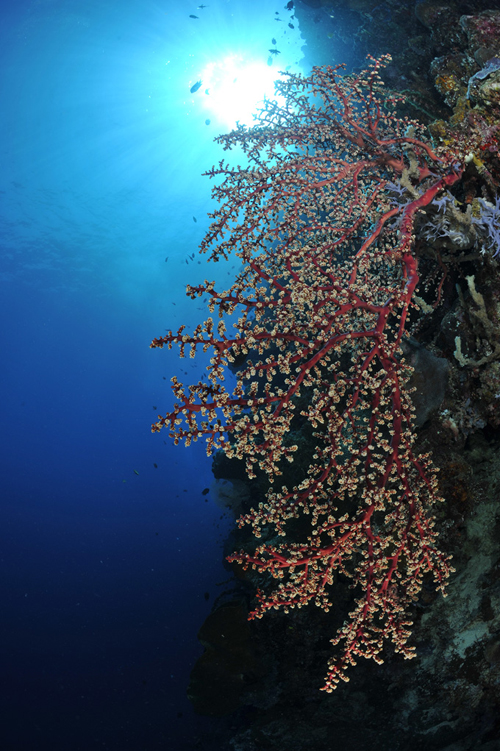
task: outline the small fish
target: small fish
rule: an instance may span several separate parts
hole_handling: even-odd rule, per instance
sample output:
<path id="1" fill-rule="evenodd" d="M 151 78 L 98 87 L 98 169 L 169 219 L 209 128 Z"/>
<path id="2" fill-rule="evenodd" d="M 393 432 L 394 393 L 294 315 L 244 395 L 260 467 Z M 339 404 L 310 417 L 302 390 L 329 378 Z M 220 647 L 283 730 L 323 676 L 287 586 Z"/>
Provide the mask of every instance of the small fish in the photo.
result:
<path id="1" fill-rule="evenodd" d="M 208 494 L 209 492 L 209 488 L 205 488 L 202 492 L 202 496 L 204 496 Z"/>
<path id="2" fill-rule="evenodd" d="M 190 91 L 191 93 L 195 93 L 201 87 L 202 83 L 201 79 L 200 81 L 197 81 L 190 89 Z"/>
<path id="3" fill-rule="evenodd" d="M 155 463 L 153 464 L 154 468 L 158 468 L 158 465 Z"/>
<path id="4" fill-rule="evenodd" d="M 209 88 L 205 89 L 205 95 L 209 95 L 209 89 L 207 89 Z"/>
<path id="5" fill-rule="evenodd" d="M 208 7 L 208 6 L 201 4 L 203 5 L 198 6 L 197 9 L 203 9 L 207 7 Z"/>
<path id="6" fill-rule="evenodd" d="M 204 595 L 205 600 L 208 601 L 210 596 L 209 592 L 205 592 Z"/>
<path id="7" fill-rule="evenodd" d="M 210 125 L 210 121 L 211 123 L 210 119 L 206 119 L 205 121 L 205 125 L 208 125 L 206 126 Z"/>
<path id="8" fill-rule="evenodd" d="M 195 19 L 199 19 L 199 17 L 195 15 L 190 14 L 189 17 L 190 18 Z"/>
<path id="9" fill-rule="evenodd" d="M 137 475 L 139 475 L 139 472 L 138 471 L 134 469 L 134 473 Z"/>
<path id="10" fill-rule="evenodd" d="M 165 258 L 165 263 L 167 263 L 169 258 L 168 256 L 166 257 Z"/>
<path id="11" fill-rule="evenodd" d="M 276 46 L 277 42 L 276 39 L 273 38 L 272 41 L 273 46 Z"/>
<path id="12" fill-rule="evenodd" d="M 157 406 L 153 406 L 153 410 L 157 411 L 155 410 L 157 410 Z"/>
<path id="13" fill-rule="evenodd" d="M 275 48 L 273 49 L 269 49 L 269 51 L 272 55 L 276 55 L 281 54 L 281 52 Z"/>
<path id="14" fill-rule="evenodd" d="M 293 0 L 291 0 L 286 4 L 285 8 L 288 10 L 292 10 L 294 6 L 294 4 Z"/>
<path id="15" fill-rule="evenodd" d="M 295 28 L 293 24 L 292 23 L 288 23 L 289 28 L 293 29 Z"/>
<path id="16" fill-rule="evenodd" d="M 197 221 L 196 217 L 192 216 L 194 217 L 192 217 L 194 222 L 196 223 Z"/>

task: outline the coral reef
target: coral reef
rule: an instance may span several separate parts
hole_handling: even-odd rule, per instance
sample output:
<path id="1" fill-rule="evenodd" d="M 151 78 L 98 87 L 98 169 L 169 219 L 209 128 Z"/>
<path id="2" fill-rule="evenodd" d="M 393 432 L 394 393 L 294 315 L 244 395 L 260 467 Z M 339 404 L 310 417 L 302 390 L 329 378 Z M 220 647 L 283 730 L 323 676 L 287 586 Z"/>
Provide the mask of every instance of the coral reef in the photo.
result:
<path id="1" fill-rule="evenodd" d="M 208 672 L 198 672 L 189 692 L 199 711 L 216 715 L 232 712 L 232 723 L 219 747 L 244 751 L 359 749 L 409 751 L 493 751 L 500 742 L 500 355 L 499 188 L 498 13 L 475 4 L 449 3 L 446 8 L 427 1 L 415 7 L 421 30 L 397 56 L 396 72 L 389 74 L 387 92 L 365 72 L 346 80 L 337 69 L 328 80 L 335 94 L 322 100 L 335 124 L 331 132 L 298 87 L 288 114 L 269 110 L 260 131 L 237 131 L 220 140 L 225 147 L 243 143 L 254 163 L 254 172 L 221 164 L 210 173 L 226 179 L 215 195 L 225 202 L 203 247 L 214 258 L 239 246 L 246 269 L 230 290 L 218 293 L 209 282 L 188 289 L 192 298 L 208 293 L 221 318 L 220 326 L 205 322 L 193 335 L 183 331 L 153 341 L 154 346 L 213 349 L 211 386 L 185 388 L 175 380 L 176 408 L 154 426 L 168 428 L 177 440 L 206 437 L 214 450 L 214 477 L 238 481 L 237 505 L 243 516 L 226 545 L 239 587 L 233 601 L 243 628 L 221 661 L 212 660 L 218 644 L 206 639 Z M 371 4 L 353 3 L 350 11 L 362 15 L 365 31 L 369 14 L 391 13 L 394 21 L 401 9 L 398 3 Z M 232 612 L 216 606 L 219 631 L 232 633 Z M 226 369 L 236 374 L 237 392 L 229 394 L 220 381 Z M 211 663 L 217 669 L 222 701 L 210 696 Z M 221 322 L 238 310 L 237 334 L 229 336 Z M 349 677 L 334 693 L 318 693 L 328 661 L 327 690 Z M 446 600 L 436 593 L 448 575 L 450 554 L 455 571 L 448 580 Z M 433 139 L 408 115 L 418 110 Z M 406 663 L 392 647 L 409 657 L 416 648 L 417 659 Z M 300 135 L 294 142 L 287 137 L 291 124 Z M 246 623 L 245 616 L 265 614 L 264 618 Z M 294 114 L 302 106 L 308 114 L 302 119 Z M 406 104 L 393 89 L 405 89 Z M 429 563 L 417 572 L 415 560 Z M 370 33 L 358 37 L 369 45 Z"/>

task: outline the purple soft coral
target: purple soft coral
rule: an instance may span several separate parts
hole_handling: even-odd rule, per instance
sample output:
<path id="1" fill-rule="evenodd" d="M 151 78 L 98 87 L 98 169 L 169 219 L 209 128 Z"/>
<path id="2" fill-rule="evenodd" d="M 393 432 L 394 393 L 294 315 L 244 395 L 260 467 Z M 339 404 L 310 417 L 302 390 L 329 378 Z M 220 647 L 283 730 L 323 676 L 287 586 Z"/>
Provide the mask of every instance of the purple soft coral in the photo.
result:
<path id="1" fill-rule="evenodd" d="M 495 203 L 493 204 L 481 198 L 476 199 L 481 208 L 481 212 L 479 217 L 472 217 L 472 223 L 477 226 L 488 232 L 488 246 L 494 250 L 493 258 L 500 254 L 500 197 L 495 197 Z M 483 253 L 486 251 L 483 248 Z"/>

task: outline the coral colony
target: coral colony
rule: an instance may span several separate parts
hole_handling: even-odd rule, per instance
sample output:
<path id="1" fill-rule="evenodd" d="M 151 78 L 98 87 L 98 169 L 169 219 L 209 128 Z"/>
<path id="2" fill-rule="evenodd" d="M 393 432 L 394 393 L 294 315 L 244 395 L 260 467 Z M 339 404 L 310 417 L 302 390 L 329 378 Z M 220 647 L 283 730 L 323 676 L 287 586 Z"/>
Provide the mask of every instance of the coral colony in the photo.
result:
<path id="1" fill-rule="evenodd" d="M 179 346 L 181 356 L 211 351 L 208 381 L 185 387 L 175 376 L 172 380 L 176 402 L 171 413 L 157 420 L 153 432 L 165 427 L 177 443 L 206 438 L 208 454 L 220 449 L 229 458 L 245 459 L 248 478 L 265 471 L 269 489 L 264 501 L 239 518 L 238 526 L 249 525 L 258 541 L 250 550 L 233 553 L 229 560 L 260 573 L 264 588 L 250 617 L 262 617 L 267 610 L 300 608 L 311 602 L 328 612 L 332 605 L 332 586 L 338 573 L 350 579 L 357 597 L 347 620 L 331 641 L 335 649 L 323 688 L 330 693 L 360 656 L 380 662 L 385 641 L 411 659 L 409 605 L 417 599 L 427 573 L 443 593 L 451 568 L 448 556 L 437 548 L 432 509 L 440 499 L 430 455 L 416 455 L 414 450 L 413 409 L 408 381 L 411 371 L 402 354 L 412 316 L 417 317 L 425 303 L 416 293 L 420 275 L 414 224 L 418 213 L 445 197 L 463 173 L 466 149 L 432 148 L 419 122 L 395 116 L 396 97 L 385 95 L 379 72 L 391 59 L 387 55 L 378 60 L 370 58 L 367 70 L 349 77 L 342 72 L 343 66 L 315 68 L 309 78 L 285 73 L 276 88 L 285 104 L 267 101 L 254 128 L 241 127 L 217 139 L 227 151 L 238 145 L 247 155 L 249 167 L 231 167 L 222 161 L 207 174 L 220 180 L 213 193 L 220 205 L 200 249 L 215 261 L 237 255 L 243 268 L 229 290 L 218 292 L 210 281 L 186 289 L 191 299 L 208 295 L 210 312 L 218 311 L 218 324 L 210 317 L 189 334 L 182 328 L 152 341 L 151 348 Z M 280 484 L 286 461 L 294 463 L 293 488 Z M 223 376 L 229 367 L 237 375 L 235 388 L 227 391 Z"/>

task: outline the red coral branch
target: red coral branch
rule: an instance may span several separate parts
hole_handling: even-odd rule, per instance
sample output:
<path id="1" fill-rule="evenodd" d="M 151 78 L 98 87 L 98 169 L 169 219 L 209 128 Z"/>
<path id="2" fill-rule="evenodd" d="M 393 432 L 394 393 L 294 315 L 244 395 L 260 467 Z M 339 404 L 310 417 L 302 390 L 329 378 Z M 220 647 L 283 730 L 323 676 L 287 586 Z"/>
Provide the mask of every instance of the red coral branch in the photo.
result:
<path id="1" fill-rule="evenodd" d="M 175 408 L 153 426 L 153 432 L 166 427 L 176 443 L 206 438 L 208 454 L 221 448 L 229 458 L 245 459 L 249 478 L 255 477 L 256 465 L 268 475 L 271 486 L 265 501 L 238 520 L 239 526 L 250 524 L 257 539 L 266 525 L 266 541 L 253 552 L 241 551 L 228 558 L 278 581 L 275 591 L 260 592 L 252 617 L 261 617 L 268 609 L 300 607 L 312 601 L 327 611 L 331 606 L 330 592 L 338 571 L 350 578 L 359 596 L 347 622 L 331 642 L 343 650 L 330 662 L 325 689 L 330 692 L 360 655 L 380 662 L 384 642 L 389 639 L 405 657 L 413 657 L 407 610 L 420 591 L 424 575 L 430 573 L 442 592 L 450 570 L 448 558 L 438 550 L 431 509 L 439 499 L 435 472 L 428 457 L 414 454 L 413 408 L 406 384 L 411 370 L 404 361 L 401 348 L 419 279 L 413 232 L 416 214 L 461 177 L 460 155 L 433 151 L 417 122 L 398 118 L 393 110 L 395 98 L 384 97 L 378 70 L 389 61 L 386 56 L 355 77 L 341 76 L 341 66 L 315 69 L 309 78 L 286 74 L 277 87 L 286 104 L 267 102 L 258 124 L 250 130 L 242 127 L 218 139 L 226 151 L 238 144 L 248 156 L 248 166 L 234 169 L 222 162 L 207 174 L 223 179 L 212 191 L 220 205 L 201 247 L 214 261 L 234 254 L 242 260 L 242 270 L 229 290 L 217 293 L 211 281 L 187 289 L 191 299 L 209 294 L 211 312 L 218 308 L 218 330 L 210 317 L 189 335 L 183 329 L 154 340 L 151 347 L 179 345 L 181 354 L 211 351 L 208 382 L 185 387 L 174 377 Z M 305 425 L 311 429 L 315 447 L 300 456 L 307 465 L 301 482 L 291 489 L 276 486 L 285 460 L 293 461 Z M 396 179 L 406 192 L 406 201 L 392 206 L 386 186 Z M 286 522 L 302 518 L 306 542 L 296 542 Z M 228 365 L 241 363 L 232 392 L 223 384 Z M 236 328 L 235 336 L 226 337 L 226 321 Z"/>

